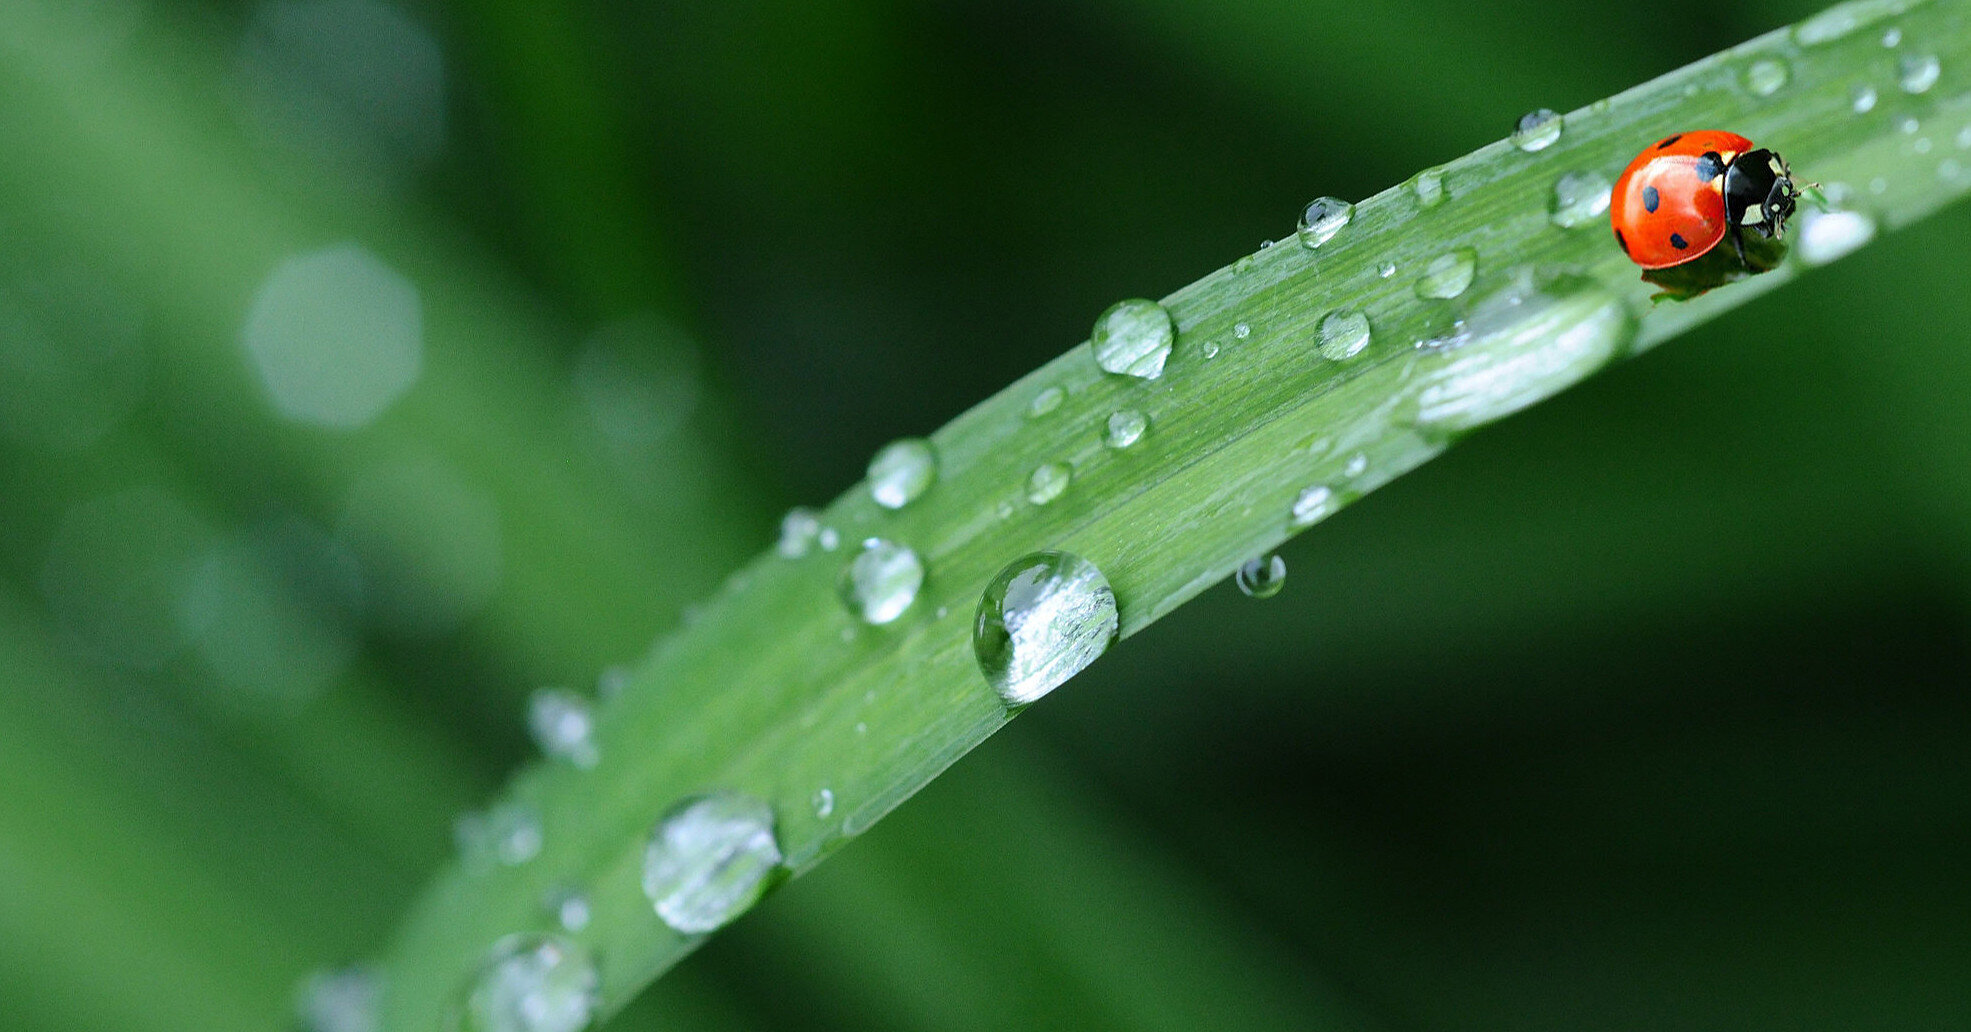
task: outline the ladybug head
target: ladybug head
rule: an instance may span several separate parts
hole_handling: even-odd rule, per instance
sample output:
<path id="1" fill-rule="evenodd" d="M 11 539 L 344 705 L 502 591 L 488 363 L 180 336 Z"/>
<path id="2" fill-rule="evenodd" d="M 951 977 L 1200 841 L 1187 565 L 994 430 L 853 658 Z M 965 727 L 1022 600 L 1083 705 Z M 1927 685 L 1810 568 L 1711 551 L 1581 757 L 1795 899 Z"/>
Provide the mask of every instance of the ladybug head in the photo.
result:
<path id="1" fill-rule="evenodd" d="M 1737 155 L 1725 172 L 1724 191 L 1728 217 L 1733 226 L 1753 226 L 1770 238 L 1780 235 L 1788 218 L 1793 214 L 1799 191 L 1783 158 L 1770 150 L 1756 149 Z"/>

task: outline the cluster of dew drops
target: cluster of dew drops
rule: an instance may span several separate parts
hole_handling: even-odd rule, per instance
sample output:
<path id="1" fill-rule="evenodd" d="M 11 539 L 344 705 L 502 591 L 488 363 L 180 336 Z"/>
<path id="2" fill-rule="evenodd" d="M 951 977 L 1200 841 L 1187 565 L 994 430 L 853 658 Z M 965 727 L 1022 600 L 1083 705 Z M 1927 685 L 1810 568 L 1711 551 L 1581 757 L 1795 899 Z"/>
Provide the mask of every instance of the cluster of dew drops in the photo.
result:
<path id="1" fill-rule="evenodd" d="M 1104 574 L 1091 561 L 1064 551 L 1041 551 L 1013 560 L 983 588 L 973 620 L 973 646 L 984 678 L 1007 707 L 1029 705 L 1104 655 L 1119 633 L 1117 601 Z M 745 792 L 716 791 L 681 800 L 661 816 L 645 847 L 640 885 L 655 916 L 679 935 L 700 936 L 722 927 L 750 908 L 781 873 L 784 860 L 772 805 Z M 566 885 L 542 900 L 542 927 L 498 940 L 460 995 L 454 1021 L 460 1032 L 580 1032 L 599 1011 L 600 976 L 594 955 L 579 937 L 590 922 L 590 900 L 579 888 Z M 913 609 L 927 577 L 924 558 L 908 544 L 880 535 L 850 543 L 815 510 L 796 507 L 782 521 L 775 552 L 787 561 L 834 553 L 842 563 L 836 593 L 855 623 L 891 625 Z M 1089 341 L 1094 361 L 1108 375 L 1152 382 L 1163 375 L 1179 337 L 1171 313 L 1155 300 L 1131 299 L 1114 304 L 1097 319 Z M 303 1028 L 312 1032 L 379 1032 L 377 1006 L 383 987 L 373 970 L 355 967 L 311 975 L 298 994 Z M 548 687 L 531 696 L 526 721 L 535 742 L 548 759 L 584 771 L 600 764 L 594 703 L 580 692 Z M 454 831 L 467 863 L 514 866 L 530 862 L 544 846 L 540 817 L 524 803 L 509 801 L 459 819 Z M 940 473 L 937 448 L 930 440 L 911 438 L 881 448 L 868 465 L 868 496 L 883 510 L 903 511 L 935 488 Z M 1809 264 L 1829 262 L 1873 238 L 1874 219 L 1844 206 L 1858 191 L 1830 183 L 1827 207 L 1804 213 L 1798 246 Z M 1598 172 L 1570 171 L 1557 177 L 1548 209 L 1552 224 L 1568 230 L 1601 221 L 1609 204 L 1610 182 Z M 1369 348 L 1374 332 L 1364 313 L 1343 307 L 1317 320 L 1311 349 L 1327 362 L 1348 362 Z M 1475 251 L 1458 247 L 1413 269 L 1415 294 L 1422 299 L 1456 299 L 1472 284 L 1478 263 Z M 1351 203 L 1325 196 L 1306 205 L 1295 233 L 1301 247 L 1317 251 L 1346 230 L 1355 213 Z M 1894 88 L 1913 96 L 1930 91 L 1942 75 L 1938 58 L 1904 46 L 1902 30 L 1889 28 L 1879 41 L 1897 53 Z M 1347 497 L 1341 485 L 1315 482 L 1293 492 L 1285 516 L 1289 529 L 1303 529 L 1333 514 Z M 1047 507 L 1071 490 L 1075 469 L 1065 460 L 1035 466 L 1012 493 L 1034 507 Z M 1151 435 L 1152 419 L 1139 408 L 1120 408 L 1103 419 L 1095 432 L 1108 453 L 1129 452 Z M 1286 564 L 1270 552 L 1237 566 L 1233 582 L 1249 597 L 1270 598 L 1285 585 Z M 1543 108 L 1520 119 L 1509 141 L 1529 155 L 1555 144 L 1563 134 L 1563 116 Z M 1864 22 L 1843 6 L 1798 26 L 1794 41 L 1806 47 L 1844 36 Z M 1786 89 L 1792 72 L 1778 57 L 1760 57 L 1740 71 L 1743 88 L 1762 98 Z M 1434 208 L 1450 197 L 1443 168 L 1421 172 L 1408 185 L 1419 208 Z M 1024 410 L 1028 419 L 1045 419 L 1067 400 L 1062 386 L 1038 390 Z M 1861 84 L 1851 93 L 1853 113 L 1867 116 L 1881 101 L 1877 88 Z M 834 791 L 822 786 L 809 799 L 813 815 L 826 819 L 837 809 Z M 1896 123 L 1919 154 L 1935 147 L 1907 115 Z M 620 692 L 629 675 L 618 667 L 603 674 L 597 693 L 605 699 Z M 1945 179 L 1965 178 L 1971 157 L 1946 156 L 1937 171 Z M 1971 151 L 1971 124 L 1955 128 L 1954 151 Z M 1358 453 L 1346 463 L 1347 476 L 1362 474 L 1368 459 Z M 1240 321 L 1229 336 L 1233 344 L 1251 336 L 1252 325 Z M 1400 270 L 1385 261 L 1376 274 L 1389 280 Z M 997 507 L 1002 519 L 1017 510 L 1011 498 Z M 1214 341 L 1198 349 L 1207 360 L 1220 351 Z"/>

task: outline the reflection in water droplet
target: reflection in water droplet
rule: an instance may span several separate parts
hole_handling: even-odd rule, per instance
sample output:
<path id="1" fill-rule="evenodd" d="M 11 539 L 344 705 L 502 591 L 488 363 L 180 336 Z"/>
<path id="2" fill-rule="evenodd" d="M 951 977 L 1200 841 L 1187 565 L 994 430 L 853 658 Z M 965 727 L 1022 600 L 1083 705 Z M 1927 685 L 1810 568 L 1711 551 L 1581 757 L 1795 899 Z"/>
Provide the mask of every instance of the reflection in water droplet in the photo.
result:
<path id="1" fill-rule="evenodd" d="M 1587 376 L 1610 360 L 1635 334 L 1635 320 L 1616 297 L 1590 280 L 1564 277 L 1538 289 L 1516 287 L 1486 299 L 1474 308 L 1459 346 L 1435 354 L 1412 385 L 1416 407 L 1414 422 L 1421 428 L 1455 432 L 1475 428 L 1534 403 Z"/>
<path id="2" fill-rule="evenodd" d="M 1443 172 L 1441 168 L 1426 169 L 1416 175 L 1412 183 L 1413 190 L 1421 206 L 1426 208 L 1435 207 L 1445 199 Z"/>
<path id="3" fill-rule="evenodd" d="M 590 1024 L 598 1005 L 599 974 L 588 949 L 573 940 L 556 935 L 528 934 L 507 937 L 492 947 L 465 1004 L 460 1025 L 462 1032 L 579 1032 Z"/>
<path id="4" fill-rule="evenodd" d="M 1353 204 L 1337 198 L 1324 196 L 1316 199 L 1306 206 L 1297 224 L 1297 234 L 1302 246 L 1311 249 L 1318 248 L 1336 235 L 1352 218 Z"/>
<path id="5" fill-rule="evenodd" d="M 1550 204 L 1550 216 L 1554 225 L 1566 229 L 1597 221 L 1609 209 L 1611 184 L 1605 177 L 1596 172 L 1570 171 L 1557 178 Z"/>
<path id="6" fill-rule="evenodd" d="M 817 542 L 822 529 L 820 514 L 811 508 L 795 507 L 784 516 L 780 528 L 780 534 L 774 550 L 781 556 L 787 558 L 800 558 L 808 554 Z"/>
<path id="7" fill-rule="evenodd" d="M 1384 261 L 1378 268 L 1378 277 L 1386 279 L 1393 277 L 1396 272 L 1398 267 L 1396 263 L 1392 261 Z"/>
<path id="8" fill-rule="evenodd" d="M 1757 96 L 1769 96 L 1776 92 L 1786 84 L 1789 78 L 1789 68 L 1782 62 L 1776 59 L 1767 58 L 1756 61 L 1748 67 L 1745 76 L 1745 82 L 1748 89 Z"/>
<path id="9" fill-rule="evenodd" d="M 241 331 L 241 342 L 275 408 L 287 419 L 329 428 L 352 429 L 368 425 L 415 384 L 422 371 L 422 308 L 417 288 L 366 249 L 351 242 L 292 257 L 277 265 L 258 289 Z"/>
<path id="10" fill-rule="evenodd" d="M 1477 258 L 1474 248 L 1464 247 L 1440 255 L 1430 261 L 1416 283 L 1416 292 L 1419 297 L 1429 299 L 1448 299 L 1457 297 L 1467 289 L 1474 278 Z"/>
<path id="11" fill-rule="evenodd" d="M 1344 468 L 1344 474 L 1350 478 L 1358 477 L 1367 471 L 1370 463 L 1365 453 L 1356 453 L 1348 462 Z"/>
<path id="12" fill-rule="evenodd" d="M 1116 303 L 1103 313 L 1091 333 L 1091 346 L 1099 367 L 1110 373 L 1154 380 L 1161 375 L 1175 340 L 1176 332 L 1169 312 L 1157 302 L 1143 299 L 1131 299 Z"/>
<path id="13" fill-rule="evenodd" d="M 296 1003 L 297 1016 L 302 1032 L 382 1032 L 378 1010 L 382 989 L 381 979 L 373 969 L 363 966 L 353 966 L 336 970 L 318 971 L 307 977 L 299 988 Z"/>
<path id="14" fill-rule="evenodd" d="M 1216 342 L 1210 341 L 1206 341 L 1200 349 L 1203 356 L 1207 360 L 1215 358 L 1220 352 L 1220 347 Z"/>
<path id="15" fill-rule="evenodd" d="M 1829 211 L 1808 211 L 1801 216 L 1797 247 L 1802 260 L 1810 265 L 1824 265 L 1848 254 L 1872 240 L 1876 232 L 1876 224 L 1871 217 L 1856 211 L 1833 210 Z"/>
<path id="16" fill-rule="evenodd" d="M 1047 505 L 1061 496 L 1070 484 L 1072 473 L 1070 467 L 1061 463 L 1047 463 L 1033 470 L 1027 483 L 1027 498 L 1033 505 Z"/>
<path id="17" fill-rule="evenodd" d="M 888 624 L 899 618 L 914 603 L 926 575 L 919 555 L 907 546 L 882 538 L 869 538 L 844 569 L 838 585 L 840 597 L 851 613 L 864 622 L 874 625 Z"/>
<path id="18" fill-rule="evenodd" d="M 1871 86 L 1864 84 L 1855 87 L 1851 95 L 1851 109 L 1858 114 L 1863 114 L 1873 110 L 1877 103 L 1878 97 L 1877 91 Z"/>
<path id="19" fill-rule="evenodd" d="M 681 934 L 713 932 L 736 918 L 759 899 L 783 857 L 775 836 L 773 810 L 763 801 L 740 793 L 722 792 L 687 800 L 664 817 L 646 849 L 642 878 L 643 890 L 664 922 Z"/>
<path id="20" fill-rule="evenodd" d="M 1898 63 L 1898 83 L 1904 91 L 1911 94 L 1921 94 L 1932 88 L 1939 79 L 1941 68 L 1939 59 L 1934 55 L 1913 55 L 1905 55 Z"/>
<path id="21" fill-rule="evenodd" d="M 1065 399 L 1065 392 L 1060 386 L 1049 386 L 1036 394 L 1030 403 L 1027 412 L 1028 418 L 1036 418 L 1050 413 L 1058 408 Z"/>
<path id="22" fill-rule="evenodd" d="M 1563 128 L 1563 120 L 1560 114 L 1549 109 L 1542 108 L 1528 113 L 1520 118 L 1511 137 L 1512 145 L 1527 153 L 1540 151 L 1550 146 L 1560 138 Z"/>
<path id="23" fill-rule="evenodd" d="M 1103 436 L 1104 444 L 1111 449 L 1122 450 L 1131 447 L 1141 439 L 1148 427 L 1148 417 L 1141 412 L 1136 410 L 1121 410 L 1110 415 L 1107 420 Z"/>
<path id="24" fill-rule="evenodd" d="M 922 495 L 936 480 L 937 462 L 934 450 L 928 441 L 913 438 L 895 441 L 881 449 L 872 459 L 867 470 L 870 493 L 877 504 L 891 510 L 900 509 Z"/>
<path id="25" fill-rule="evenodd" d="M 1886 48 L 1892 48 L 1897 46 L 1901 43 L 1903 36 L 1901 28 L 1891 27 L 1884 32 L 1881 38 L 1881 44 Z"/>
<path id="26" fill-rule="evenodd" d="M 1334 492 L 1326 485 L 1313 485 L 1303 489 L 1297 496 L 1290 510 L 1290 525 L 1295 528 L 1304 528 L 1324 519 L 1338 508 L 1338 500 Z"/>
<path id="27" fill-rule="evenodd" d="M 1233 327 L 1233 337 L 1237 340 L 1244 340 L 1248 338 L 1252 332 L 1251 327 L 1248 323 L 1240 322 Z"/>
<path id="28" fill-rule="evenodd" d="M 1235 582 L 1240 591 L 1250 597 L 1264 599 L 1277 595 L 1284 586 L 1287 570 L 1284 559 L 1276 554 L 1252 559 L 1241 565 L 1235 575 Z"/>
<path id="29" fill-rule="evenodd" d="M 529 699 L 528 726 L 532 737 L 544 755 L 569 763 L 580 769 L 592 769 L 600 759 L 594 739 L 594 718 L 589 702 L 573 692 L 558 688 L 544 688 L 535 691 Z"/>
<path id="30" fill-rule="evenodd" d="M 1367 317 L 1358 311 L 1343 309 L 1328 313 L 1318 324 L 1318 351 L 1323 357 L 1333 361 L 1343 361 L 1360 353 L 1371 340 L 1371 328 Z"/>
<path id="31" fill-rule="evenodd" d="M 836 804 L 835 795 L 829 788 L 824 787 L 818 790 L 813 794 L 812 803 L 814 813 L 817 818 L 827 818 L 833 813 Z"/>
<path id="32" fill-rule="evenodd" d="M 1034 702 L 1091 664 L 1107 650 L 1119 634 L 1119 616 L 1114 594 L 1100 570 L 1086 560 L 1065 552 L 1049 551 L 1027 555 L 1005 566 L 984 590 L 976 616 L 973 639 L 975 653 L 986 680 L 1009 706 Z"/>

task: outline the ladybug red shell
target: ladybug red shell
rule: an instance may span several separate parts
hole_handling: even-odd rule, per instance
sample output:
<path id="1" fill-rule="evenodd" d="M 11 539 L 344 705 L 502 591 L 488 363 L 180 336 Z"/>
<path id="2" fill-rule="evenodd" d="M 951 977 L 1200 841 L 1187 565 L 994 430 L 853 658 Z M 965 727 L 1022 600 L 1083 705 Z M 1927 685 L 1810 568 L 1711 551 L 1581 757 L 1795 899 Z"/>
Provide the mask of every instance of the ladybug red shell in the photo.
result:
<path id="1" fill-rule="evenodd" d="M 1742 260 L 1744 256 L 1743 232 L 1748 225 L 1770 238 L 1780 235 L 1799 195 L 1783 158 L 1737 134 L 1714 129 L 1676 134 L 1652 144 L 1635 157 L 1616 182 L 1611 197 L 1611 222 L 1617 242 L 1631 259 L 1645 269 L 1662 269 L 1698 259 L 1729 237 Z"/>

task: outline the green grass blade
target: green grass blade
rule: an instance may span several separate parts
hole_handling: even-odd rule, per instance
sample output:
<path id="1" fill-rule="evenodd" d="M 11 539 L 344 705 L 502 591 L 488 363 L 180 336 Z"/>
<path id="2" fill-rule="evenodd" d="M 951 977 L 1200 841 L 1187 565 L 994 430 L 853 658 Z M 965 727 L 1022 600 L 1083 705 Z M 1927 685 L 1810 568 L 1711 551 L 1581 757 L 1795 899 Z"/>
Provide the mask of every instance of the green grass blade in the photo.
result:
<path id="1" fill-rule="evenodd" d="M 1912 222 L 1971 191 L 1971 1 L 1874 2 L 1842 6 L 1567 115 L 1558 141 L 1531 153 L 1502 140 L 1441 168 L 1442 201 L 1430 206 L 1408 182 L 1358 204 L 1349 224 L 1317 250 L 1289 239 L 1166 297 L 1179 334 L 1168 369 L 1153 382 L 1105 374 L 1079 346 L 959 417 L 932 436 L 941 464 L 937 484 L 901 512 L 880 509 L 860 487 L 831 504 L 823 517 L 848 543 L 876 535 L 907 543 L 924 556 L 929 576 L 914 606 L 889 627 L 863 627 L 837 602 L 835 584 L 848 550 L 756 559 L 641 665 L 628 692 L 604 708 L 595 770 L 539 765 L 518 776 L 510 793 L 542 815 L 544 849 L 519 867 L 458 866 L 438 878 L 385 957 L 389 1028 L 436 1028 L 467 990 L 488 946 L 507 934 L 550 927 L 541 901 L 558 886 L 584 887 L 597 917 L 577 936 L 600 957 L 603 1009 L 612 1012 L 699 942 L 657 921 L 639 887 L 639 866 L 652 824 L 683 796 L 714 789 L 747 792 L 772 804 L 788 870 L 800 873 L 888 812 L 1011 717 L 978 673 L 969 630 L 981 589 L 1007 561 L 1039 548 L 1063 548 L 1095 562 L 1116 589 L 1124 635 L 1136 632 L 1296 531 L 1290 511 L 1304 487 L 1325 486 L 1342 505 L 1428 460 L 1470 429 L 1559 391 L 1613 360 L 1654 346 L 1807 271 L 1801 253 L 1776 272 L 1684 303 L 1655 303 L 1597 216 L 1564 230 L 1551 217 L 1557 182 L 1568 173 L 1611 181 L 1641 145 L 1678 130 L 1727 127 L 1784 152 L 1804 178 L 1821 181 L 1851 227 L 1887 230 Z M 1342 362 L 1320 357 L 1318 325 L 1340 308 L 1364 313 L 1374 330 L 1368 348 Z M 1467 248 L 1476 259 L 1472 282 L 1453 298 L 1419 296 L 1418 281 L 1437 259 Z M 1111 452 L 1100 441 L 1107 416 L 1125 408 L 1147 413 L 1151 429 L 1133 449 Z M 1072 466 L 1073 483 L 1050 505 L 1026 501 L 1028 474 L 1047 462 Z M 1806 210 L 1797 224 L 1803 251 L 1834 257 L 1824 212 Z M 1777 89 L 1753 88 L 1751 68 L 1761 61 L 1781 66 Z M 1942 71 L 1932 83 L 1910 73 L 1909 60 L 1930 57 Z M 1058 387 L 1065 399 L 1035 416 L 1033 398 Z M 1876 105 L 1857 114 L 1854 97 L 1872 88 Z M 811 801 L 825 788 L 835 802 L 824 814 Z"/>

